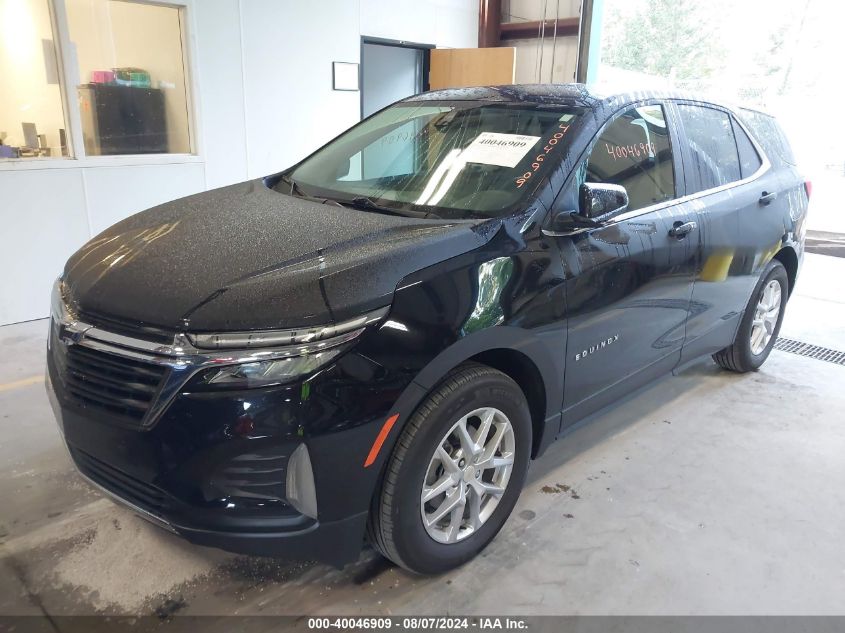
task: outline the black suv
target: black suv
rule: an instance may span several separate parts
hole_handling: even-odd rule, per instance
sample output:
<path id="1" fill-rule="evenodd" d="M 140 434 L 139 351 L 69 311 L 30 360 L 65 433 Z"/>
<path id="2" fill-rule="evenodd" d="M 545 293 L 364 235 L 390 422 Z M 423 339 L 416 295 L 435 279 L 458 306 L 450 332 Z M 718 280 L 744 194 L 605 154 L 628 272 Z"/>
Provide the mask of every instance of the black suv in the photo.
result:
<path id="1" fill-rule="evenodd" d="M 802 260 L 809 192 L 777 122 L 767 115 L 672 93 L 598 94 L 579 84 L 450 90 L 423 94 L 392 105 L 350 129 L 288 171 L 171 202 L 130 217 L 95 237 L 70 259 L 54 290 L 48 357 L 48 390 L 72 458 L 86 478 L 145 517 L 193 542 L 245 553 L 315 558 L 339 565 L 356 559 L 366 538 L 394 562 L 416 572 L 437 573 L 471 559 L 494 537 L 513 509 L 530 463 L 575 422 L 705 354 L 732 371 L 757 370 L 771 351 Z"/>

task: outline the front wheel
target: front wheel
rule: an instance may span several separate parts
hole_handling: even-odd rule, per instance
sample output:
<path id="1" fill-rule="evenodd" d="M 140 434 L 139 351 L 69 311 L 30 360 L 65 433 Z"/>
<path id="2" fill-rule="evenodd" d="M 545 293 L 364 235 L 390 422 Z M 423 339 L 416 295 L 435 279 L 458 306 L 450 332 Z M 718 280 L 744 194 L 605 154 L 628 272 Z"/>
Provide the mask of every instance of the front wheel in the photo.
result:
<path id="1" fill-rule="evenodd" d="M 467 364 L 450 373 L 428 396 L 407 423 L 388 464 L 383 483 L 371 515 L 370 536 L 373 543 L 386 557 L 410 571 L 427 574 L 441 573 L 469 561 L 494 538 L 512 511 L 523 485 L 531 450 L 532 433 L 530 415 L 524 395 L 516 383 L 504 374 L 484 365 Z"/>
<path id="2" fill-rule="evenodd" d="M 768 264 L 749 301 L 732 345 L 716 353 L 713 357 L 717 364 L 726 369 L 737 372 L 756 371 L 767 359 L 777 338 L 784 315 L 788 293 L 788 277 L 784 266 L 776 259 Z"/>

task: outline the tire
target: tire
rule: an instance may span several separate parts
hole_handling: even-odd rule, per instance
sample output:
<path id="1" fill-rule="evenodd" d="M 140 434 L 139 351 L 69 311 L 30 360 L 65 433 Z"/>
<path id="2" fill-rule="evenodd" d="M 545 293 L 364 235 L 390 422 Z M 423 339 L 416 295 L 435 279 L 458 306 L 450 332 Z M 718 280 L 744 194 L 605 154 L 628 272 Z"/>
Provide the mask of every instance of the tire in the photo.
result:
<path id="1" fill-rule="evenodd" d="M 529 410 L 524 394 L 516 383 L 506 375 L 487 366 L 473 363 L 462 365 L 451 372 L 429 394 L 406 424 L 388 463 L 381 486 L 375 497 L 368 527 L 370 541 L 384 556 L 405 569 L 420 574 L 438 574 L 461 565 L 474 557 L 494 538 L 509 516 L 523 487 L 531 452 L 532 428 Z M 465 420 L 465 427 L 471 433 L 462 437 L 477 440 L 473 445 L 477 450 L 482 416 L 490 419 L 487 452 L 464 453 L 464 444 L 455 445 L 461 420 L 473 412 L 479 414 Z M 467 504 L 427 528 L 423 514 L 433 519 L 452 494 L 459 498 L 462 489 Z M 484 461 L 497 434 L 501 434 L 497 460 L 505 463 L 512 452 L 513 465 L 492 467 L 492 461 Z M 437 483 L 453 476 L 460 479 L 456 482 L 446 482 L 450 491 L 423 502 L 423 487 L 433 494 Z M 494 486 L 507 473 L 507 481 L 500 486 L 505 492 L 496 496 L 476 492 L 486 486 Z M 438 447 L 445 448 L 450 458 L 440 462 Z M 484 521 L 471 526 L 473 516 L 480 518 L 487 512 Z M 474 463 L 488 468 L 475 476 Z M 447 470 L 460 464 L 465 461 L 464 470 Z M 483 509 L 473 514 L 473 508 Z M 508 424 L 513 434 L 507 433 Z M 488 505 L 495 498 L 496 504 Z"/>
<path id="2" fill-rule="evenodd" d="M 743 373 L 758 370 L 768 357 L 777 339 L 783 318 L 788 297 L 788 277 L 784 266 L 776 259 L 768 264 L 756 286 L 745 310 L 733 343 L 728 347 L 714 354 L 713 358 L 720 367 L 734 372 Z M 755 339 L 755 319 L 764 307 L 763 299 L 768 287 L 777 283 L 779 295 L 778 311 L 774 321 L 769 320 L 772 326 L 768 339 L 763 342 Z"/>

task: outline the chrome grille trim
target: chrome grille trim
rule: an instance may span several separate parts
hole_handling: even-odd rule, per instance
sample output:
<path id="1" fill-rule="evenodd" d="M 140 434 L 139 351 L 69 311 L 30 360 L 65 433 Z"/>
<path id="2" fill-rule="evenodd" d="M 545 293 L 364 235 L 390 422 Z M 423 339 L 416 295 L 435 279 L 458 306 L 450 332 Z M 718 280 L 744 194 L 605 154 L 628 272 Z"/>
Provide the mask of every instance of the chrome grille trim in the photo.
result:
<path id="1" fill-rule="evenodd" d="M 67 346 L 78 345 L 102 352 L 170 369 L 145 415 L 139 423 L 142 429 L 150 427 L 192 376 L 209 367 L 282 359 L 320 352 L 350 342 L 362 333 L 367 326 L 384 318 L 389 310 L 389 306 L 369 312 L 355 319 L 317 329 L 324 333 L 333 332 L 335 336 L 292 345 L 238 349 L 200 349 L 191 342 L 191 334 L 177 333 L 170 344 L 162 344 L 109 331 L 79 320 L 64 301 L 61 280 L 57 280 L 53 292 L 52 324 L 56 327 L 56 343 Z M 280 332 L 304 332 L 310 329 L 301 327 L 299 330 L 285 330 Z"/>

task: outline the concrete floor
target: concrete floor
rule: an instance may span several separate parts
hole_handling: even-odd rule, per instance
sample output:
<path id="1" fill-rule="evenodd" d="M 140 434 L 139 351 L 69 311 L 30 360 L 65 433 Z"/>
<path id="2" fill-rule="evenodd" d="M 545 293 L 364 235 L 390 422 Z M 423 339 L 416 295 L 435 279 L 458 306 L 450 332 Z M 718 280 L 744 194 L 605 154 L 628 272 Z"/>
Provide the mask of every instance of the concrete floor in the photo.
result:
<path id="1" fill-rule="evenodd" d="M 296 564 L 237 556 L 189 545 L 102 498 L 77 476 L 61 444 L 42 385 L 46 320 L 0 328 L 0 422 L 0 615 L 124 613 L 235 614 L 776 614 L 845 614 L 845 424 L 845 367 L 775 351 L 760 373 L 739 376 L 721 372 L 708 360 L 647 390 L 553 446 L 530 470 L 527 486 L 511 519 L 482 557 L 441 578 L 419 578 L 396 569 L 369 551 L 342 572 L 317 564 Z M 809 254 L 782 335 L 845 350 L 845 260 Z"/>

